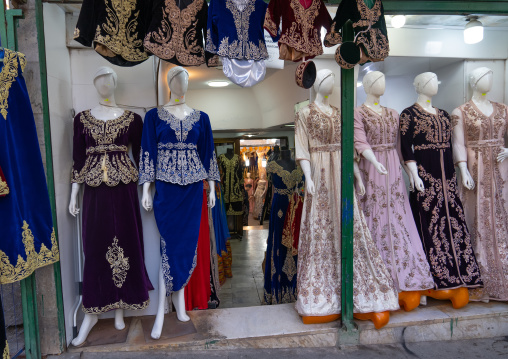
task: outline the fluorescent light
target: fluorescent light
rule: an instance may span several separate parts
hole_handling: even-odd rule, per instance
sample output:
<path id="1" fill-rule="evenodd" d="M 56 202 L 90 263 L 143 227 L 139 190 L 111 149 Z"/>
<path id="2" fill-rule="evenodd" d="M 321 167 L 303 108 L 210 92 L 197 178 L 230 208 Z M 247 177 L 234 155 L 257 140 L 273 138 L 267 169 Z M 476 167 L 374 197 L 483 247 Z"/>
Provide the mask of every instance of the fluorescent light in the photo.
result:
<path id="1" fill-rule="evenodd" d="M 290 127 L 295 127 L 295 125 L 293 124 L 286 124 L 283 126 Z"/>
<path id="2" fill-rule="evenodd" d="M 245 136 L 249 137 L 253 137 L 255 135 L 251 134 L 246 134 Z"/>
<path id="3" fill-rule="evenodd" d="M 483 39 L 483 26 L 481 22 L 477 20 L 477 17 L 472 17 L 466 25 L 464 31 L 464 42 L 467 44 L 475 44 L 481 42 Z"/>
<path id="4" fill-rule="evenodd" d="M 403 15 L 396 15 L 392 17 L 391 22 L 392 27 L 396 28 L 400 28 L 404 26 L 406 21 L 405 16 Z"/>
<path id="5" fill-rule="evenodd" d="M 207 86 L 216 87 L 225 87 L 229 85 L 231 83 L 227 81 L 211 81 L 207 83 L 209 85 Z"/>

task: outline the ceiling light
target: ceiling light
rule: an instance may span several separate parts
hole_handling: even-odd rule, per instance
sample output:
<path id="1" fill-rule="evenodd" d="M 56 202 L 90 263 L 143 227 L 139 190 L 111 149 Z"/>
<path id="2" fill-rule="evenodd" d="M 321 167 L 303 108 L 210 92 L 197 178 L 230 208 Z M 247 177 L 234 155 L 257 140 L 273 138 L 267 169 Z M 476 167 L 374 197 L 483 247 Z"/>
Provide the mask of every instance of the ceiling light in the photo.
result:
<path id="1" fill-rule="evenodd" d="M 225 87 L 229 85 L 231 83 L 227 81 L 211 81 L 207 83 L 209 85 L 207 86 L 216 87 Z"/>
<path id="2" fill-rule="evenodd" d="M 283 126 L 288 127 L 295 127 L 295 125 L 293 124 L 286 124 Z"/>
<path id="3" fill-rule="evenodd" d="M 476 16 L 472 16 L 467 19 L 468 22 L 465 27 L 464 32 L 464 42 L 467 44 L 474 44 L 478 43 L 483 40 L 483 26 Z"/>
<path id="4" fill-rule="evenodd" d="M 391 23 L 392 27 L 396 28 L 400 28 L 404 26 L 406 21 L 406 19 L 404 15 L 396 15 L 391 18 Z"/>
<path id="5" fill-rule="evenodd" d="M 245 136 L 249 137 L 253 137 L 255 135 L 251 134 L 246 134 Z"/>

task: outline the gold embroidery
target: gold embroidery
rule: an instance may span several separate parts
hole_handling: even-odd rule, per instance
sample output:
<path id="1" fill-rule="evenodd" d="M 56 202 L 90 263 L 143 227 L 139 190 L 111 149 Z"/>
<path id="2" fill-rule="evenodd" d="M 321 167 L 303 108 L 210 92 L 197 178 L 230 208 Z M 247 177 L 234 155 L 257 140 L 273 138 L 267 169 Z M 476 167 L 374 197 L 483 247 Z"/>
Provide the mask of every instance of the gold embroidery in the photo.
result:
<path id="1" fill-rule="evenodd" d="M 96 141 L 98 145 L 87 149 L 87 157 L 84 166 L 80 170 L 72 169 L 71 183 L 85 183 L 92 187 L 96 187 L 103 183 L 111 187 L 117 185 L 121 182 L 125 184 L 138 181 L 138 172 L 128 155 L 126 146 L 116 145 L 113 142 L 121 135 L 127 131 L 131 123 L 134 119 L 134 113 L 126 110 L 123 115 L 115 119 L 106 121 L 98 120 L 92 116 L 90 110 L 86 110 L 81 113 L 80 120 L 84 126 L 84 131 L 91 136 Z"/>
<path id="2" fill-rule="evenodd" d="M 288 249 L 286 258 L 285 259 L 284 264 L 282 268 L 282 272 L 285 273 L 289 281 L 293 281 L 292 280 L 297 271 L 295 260 L 291 249 Z"/>
<path id="3" fill-rule="evenodd" d="M 356 0 L 358 10 L 361 16 L 361 19 L 353 24 L 353 28 L 360 27 L 368 27 L 372 26 L 372 24 L 376 23 L 381 15 L 381 6 L 382 2 L 379 0 L 377 0 L 372 8 L 370 8 L 366 5 L 364 0 Z"/>
<path id="4" fill-rule="evenodd" d="M 280 208 L 277 214 L 279 218 L 282 218 L 284 214 Z"/>
<path id="5" fill-rule="evenodd" d="M 362 44 L 365 50 L 366 54 L 370 61 L 376 62 L 384 60 L 389 54 L 389 43 L 387 37 L 382 33 L 380 29 L 375 28 L 371 28 L 365 32 L 358 35 L 356 42 L 358 44 Z"/>
<path id="6" fill-rule="evenodd" d="M 240 188 L 241 180 L 239 173 L 239 157 L 236 153 L 230 160 L 224 154 L 219 156 L 219 164 L 221 168 L 222 177 L 221 182 L 223 183 L 225 188 L 224 199 L 225 204 L 230 204 L 227 211 L 227 215 L 236 215 L 243 214 L 243 210 L 235 211 L 233 208 L 231 203 L 243 201 L 243 194 Z"/>
<path id="7" fill-rule="evenodd" d="M 278 175 L 282 180 L 287 189 L 278 189 L 274 186 L 274 191 L 280 194 L 284 194 L 289 196 L 294 193 L 295 190 L 302 180 L 303 172 L 300 166 L 298 166 L 290 172 L 291 171 L 286 170 L 280 165 L 275 161 L 271 161 L 267 168 L 267 173 L 274 173 Z"/>
<path id="8" fill-rule="evenodd" d="M 4 196 L 10 193 L 9 188 L 7 182 L 4 181 L 0 179 L 0 196 Z"/>
<path id="9" fill-rule="evenodd" d="M 415 152 L 417 150 L 423 150 L 434 149 L 439 150 L 443 149 L 450 148 L 450 143 L 448 142 L 446 143 L 438 143 L 434 144 L 432 143 L 419 145 L 415 145 L 414 148 Z"/>
<path id="10" fill-rule="evenodd" d="M 26 63 L 26 59 L 24 55 L 8 49 L 4 49 L 4 65 L 0 73 L 0 112 L 6 121 L 7 120 L 9 91 L 12 84 L 18 75 L 18 62 L 23 72 Z"/>
<path id="11" fill-rule="evenodd" d="M 137 0 L 110 0 L 105 2 L 106 11 L 107 13 L 106 22 L 97 26 L 94 41 L 101 45 L 96 45 L 96 51 L 107 57 L 111 57 L 118 55 L 129 61 L 138 62 L 144 61 L 148 58 L 148 54 L 143 50 L 143 44 L 142 39 L 138 39 L 138 18 L 140 11 L 136 11 Z M 107 35 L 101 34 L 103 30 Z"/>
<path id="12" fill-rule="evenodd" d="M 141 310 L 147 308 L 149 304 L 150 300 L 149 299 L 140 304 L 130 304 L 126 303 L 122 300 L 115 303 L 109 304 L 103 307 L 97 307 L 83 308 L 83 312 L 89 314 L 99 314 L 107 312 L 111 310 L 117 309 L 132 310 Z"/>
<path id="13" fill-rule="evenodd" d="M 144 45 L 146 49 L 160 58 L 169 60 L 175 57 L 182 64 L 188 66 L 197 66 L 204 63 L 204 50 L 201 43 L 197 42 L 198 31 L 196 17 L 199 11 L 203 8 L 204 0 L 196 0 L 189 4 L 185 9 L 181 11 L 175 0 L 165 0 L 165 6 L 162 10 L 163 15 L 160 26 L 158 29 L 147 34 L 144 41 Z"/>
<path id="14" fill-rule="evenodd" d="M 217 49 L 212 40 L 211 31 L 210 29 L 207 30 L 206 43 L 206 50 L 213 53 L 216 53 Z"/>
<path id="15" fill-rule="evenodd" d="M 116 236 L 113 241 L 113 245 L 109 247 L 106 254 L 106 258 L 112 269 L 113 277 L 112 277 L 116 287 L 121 288 L 126 279 L 127 272 L 130 268 L 129 262 L 129 258 L 124 256 L 124 250 L 118 244 L 118 239 Z"/>
<path id="16" fill-rule="evenodd" d="M 267 10 L 265 14 L 264 27 L 271 35 L 275 37 L 277 35 L 278 31 L 278 29 L 276 23 L 274 22 L 270 13 L 271 12 Z"/>
<path id="17" fill-rule="evenodd" d="M 23 221 L 22 241 L 25 249 L 26 257 L 27 257 L 25 261 L 19 253 L 18 256 L 16 266 L 12 265 L 6 253 L 0 250 L 0 263 L 1 267 L 0 276 L 0 284 L 6 284 L 16 282 L 29 276 L 35 270 L 46 265 L 59 261 L 59 253 L 54 228 L 51 235 L 51 250 L 49 250 L 42 242 L 39 253 L 36 252 L 34 245 L 34 237 L 26 221 Z"/>
<path id="18" fill-rule="evenodd" d="M 9 346 L 7 341 L 6 339 L 5 344 L 3 355 L 3 359 L 10 359 Z"/>
<path id="19" fill-rule="evenodd" d="M 331 26 L 330 32 L 327 33 L 324 40 L 324 43 L 326 47 L 331 47 L 338 44 L 342 42 L 342 38 L 341 33 L 340 34 L 341 29 L 338 30 L 334 27 L 336 27 L 336 22 L 334 21 Z"/>
<path id="20" fill-rule="evenodd" d="M 74 30 L 73 35 L 73 39 L 77 39 L 76 38 L 80 37 L 80 29 L 76 27 Z"/>

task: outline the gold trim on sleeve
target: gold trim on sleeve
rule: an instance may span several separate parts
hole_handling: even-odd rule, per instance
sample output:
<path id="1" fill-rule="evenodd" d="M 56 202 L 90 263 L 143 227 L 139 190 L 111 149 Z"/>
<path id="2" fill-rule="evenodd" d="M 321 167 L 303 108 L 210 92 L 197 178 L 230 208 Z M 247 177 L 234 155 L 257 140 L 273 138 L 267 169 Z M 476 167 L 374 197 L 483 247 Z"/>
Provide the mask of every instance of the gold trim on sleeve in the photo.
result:
<path id="1" fill-rule="evenodd" d="M 11 86 L 15 79 L 18 75 L 18 62 L 21 67 L 22 72 L 26 64 L 26 59 L 24 55 L 8 49 L 4 49 L 4 65 L 0 73 L 0 112 L 6 121 L 7 120 L 8 108 L 8 103 L 9 91 Z"/>
<path id="2" fill-rule="evenodd" d="M 9 188 L 7 184 L 7 182 L 0 180 L 0 196 L 4 196 L 10 193 Z"/>

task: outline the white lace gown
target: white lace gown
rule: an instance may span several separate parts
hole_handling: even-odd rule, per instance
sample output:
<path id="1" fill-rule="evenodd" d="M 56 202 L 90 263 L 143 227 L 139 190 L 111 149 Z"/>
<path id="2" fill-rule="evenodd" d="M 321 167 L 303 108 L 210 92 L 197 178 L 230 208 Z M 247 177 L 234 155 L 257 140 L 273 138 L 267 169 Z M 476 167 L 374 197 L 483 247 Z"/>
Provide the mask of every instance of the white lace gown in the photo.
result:
<path id="1" fill-rule="evenodd" d="M 323 316 L 341 313 L 341 137 L 341 120 L 340 111 L 334 107 L 332 115 L 327 115 L 319 110 L 316 105 L 312 104 L 298 111 L 295 121 L 296 160 L 310 160 L 312 177 L 315 187 L 314 196 L 306 192 L 300 234 L 297 282 L 298 297 L 296 307 L 299 314 L 303 316 Z M 353 279 L 354 313 L 362 313 L 390 311 L 399 309 L 397 293 L 392 279 L 370 234 L 366 221 L 355 196 L 353 204 L 354 228 L 354 270 Z"/>

